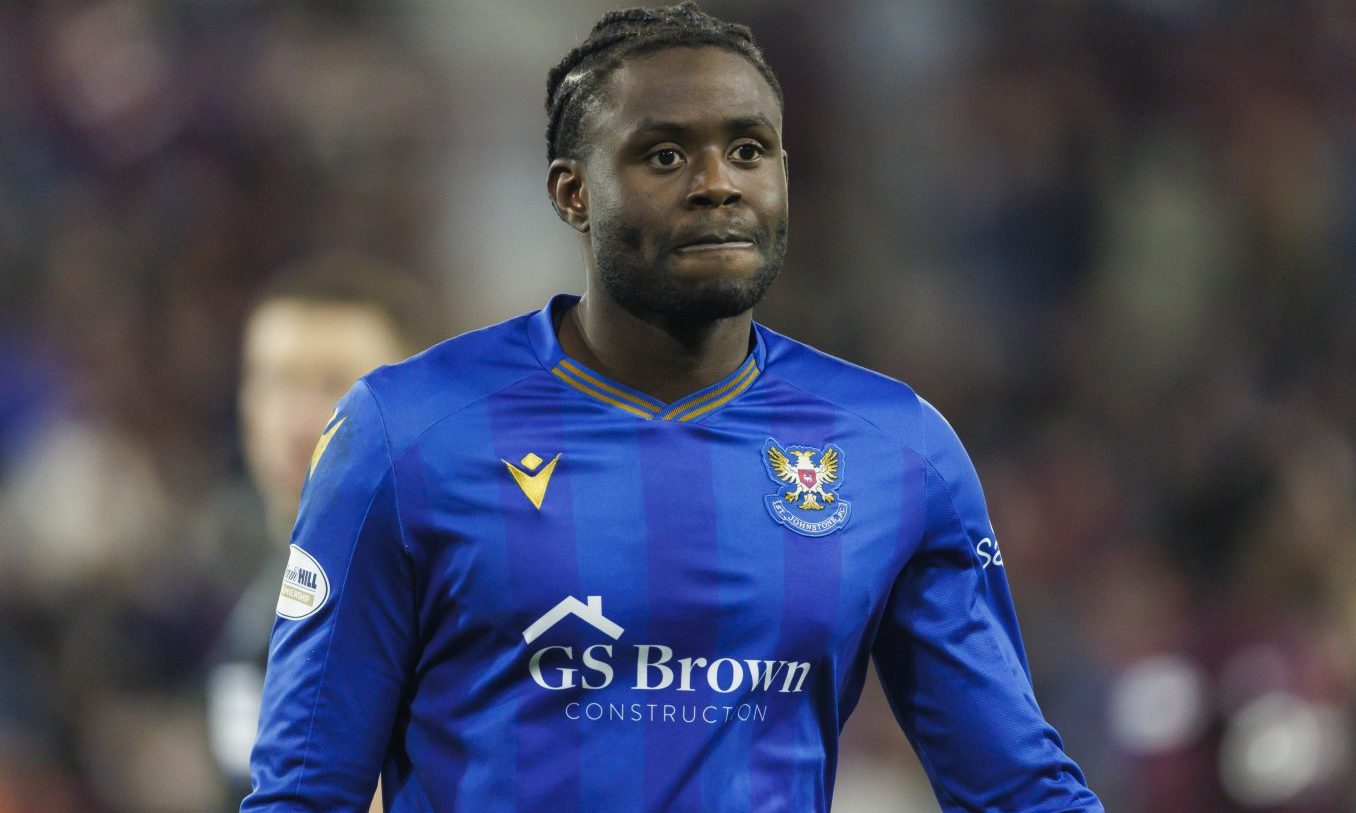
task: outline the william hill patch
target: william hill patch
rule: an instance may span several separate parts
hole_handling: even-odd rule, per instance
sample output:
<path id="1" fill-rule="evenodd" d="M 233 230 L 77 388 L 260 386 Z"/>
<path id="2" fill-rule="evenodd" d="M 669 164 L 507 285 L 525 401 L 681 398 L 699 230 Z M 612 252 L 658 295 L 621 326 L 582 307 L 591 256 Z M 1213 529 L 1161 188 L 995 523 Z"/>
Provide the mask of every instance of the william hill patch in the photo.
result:
<path id="1" fill-rule="evenodd" d="M 328 578 L 324 570 L 312 556 L 296 545 L 291 545 L 289 560 L 284 574 L 276 611 L 278 615 L 286 619 L 297 620 L 311 615 L 319 610 L 328 599 L 330 590 Z"/>

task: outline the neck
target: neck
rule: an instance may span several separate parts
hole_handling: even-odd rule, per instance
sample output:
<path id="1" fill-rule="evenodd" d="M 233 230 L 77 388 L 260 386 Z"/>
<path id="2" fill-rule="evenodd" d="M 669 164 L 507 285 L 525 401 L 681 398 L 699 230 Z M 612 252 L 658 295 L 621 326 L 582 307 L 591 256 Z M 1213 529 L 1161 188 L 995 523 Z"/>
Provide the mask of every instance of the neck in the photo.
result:
<path id="1" fill-rule="evenodd" d="M 692 324 L 658 318 L 646 319 L 629 312 L 605 294 L 590 289 L 573 309 L 565 314 L 558 332 L 562 347 L 567 354 L 599 372 L 632 388 L 665 402 L 671 402 L 709 386 L 730 374 L 742 364 L 747 356 L 752 317 L 749 311 L 724 319 Z"/>

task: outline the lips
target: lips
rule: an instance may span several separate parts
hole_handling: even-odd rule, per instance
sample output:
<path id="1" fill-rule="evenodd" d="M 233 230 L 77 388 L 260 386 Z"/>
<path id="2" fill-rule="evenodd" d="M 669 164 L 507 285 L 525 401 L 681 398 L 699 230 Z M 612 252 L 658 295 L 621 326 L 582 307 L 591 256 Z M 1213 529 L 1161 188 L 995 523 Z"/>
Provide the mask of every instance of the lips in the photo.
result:
<path id="1" fill-rule="evenodd" d="M 696 243 L 680 246 L 676 251 L 684 253 L 694 253 L 706 251 L 735 250 L 750 249 L 754 244 L 750 241 L 724 241 L 720 242 L 710 242 Z"/>
<path id="2" fill-rule="evenodd" d="M 679 241 L 675 251 L 690 252 L 729 249 L 739 249 L 752 248 L 756 241 L 752 235 L 742 231 L 732 231 L 721 230 L 700 233 L 683 237 Z"/>

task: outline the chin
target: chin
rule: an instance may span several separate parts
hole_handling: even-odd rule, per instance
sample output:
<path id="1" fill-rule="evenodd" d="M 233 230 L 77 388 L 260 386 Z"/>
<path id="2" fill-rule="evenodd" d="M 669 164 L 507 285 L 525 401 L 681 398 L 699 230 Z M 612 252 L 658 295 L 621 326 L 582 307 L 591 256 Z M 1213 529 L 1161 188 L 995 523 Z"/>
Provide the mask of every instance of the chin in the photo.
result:
<path id="1" fill-rule="evenodd" d="M 750 272 L 738 272 L 728 269 L 714 269 L 708 273 L 695 274 L 689 269 L 679 273 L 667 274 L 661 279 L 649 278 L 641 285 L 608 286 L 609 292 L 623 307 L 641 317 L 649 314 L 672 320 L 687 322 L 707 322 L 734 317 L 750 310 L 759 302 L 777 274 L 777 270 L 755 268 Z"/>
<path id="2" fill-rule="evenodd" d="M 666 273 L 676 279 L 705 279 L 718 280 L 727 284 L 736 285 L 755 281 L 763 272 L 766 264 L 762 256 L 743 257 L 713 256 L 679 257 L 667 265 Z"/>
<path id="3" fill-rule="evenodd" d="M 630 313 L 642 319 L 661 319 L 695 324 L 734 317 L 749 311 L 758 303 L 780 272 L 785 251 L 783 237 L 761 250 L 714 251 L 685 255 L 671 253 L 642 258 L 640 254 L 617 250 L 610 244 L 629 245 L 639 240 L 595 241 L 596 267 L 601 284 L 610 298 Z"/>

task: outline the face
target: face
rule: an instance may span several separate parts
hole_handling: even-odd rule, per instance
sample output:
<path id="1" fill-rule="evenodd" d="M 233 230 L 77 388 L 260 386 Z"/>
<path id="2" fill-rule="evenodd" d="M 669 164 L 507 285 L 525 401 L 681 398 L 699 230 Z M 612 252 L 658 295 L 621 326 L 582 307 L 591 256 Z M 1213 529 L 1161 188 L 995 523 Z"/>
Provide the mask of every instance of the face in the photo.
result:
<path id="1" fill-rule="evenodd" d="M 359 305 L 280 299 L 265 303 L 252 314 L 245 327 L 242 362 L 242 384 L 239 398 L 245 452 L 250 472 L 265 501 L 272 522 L 291 524 L 314 447 L 337 402 L 359 377 L 378 366 L 400 360 L 404 355 L 396 330 L 378 309 Z"/>
<path id="2" fill-rule="evenodd" d="M 776 95 L 757 69 L 743 57 L 714 47 L 680 47 L 629 59 L 611 75 L 602 103 L 588 117 L 590 151 L 584 161 L 582 194 L 587 206 L 587 233 L 598 280 L 612 299 L 637 316 L 704 322 L 733 316 L 753 308 L 780 271 L 785 256 L 788 218 L 786 165 L 781 140 L 781 114 Z"/>

